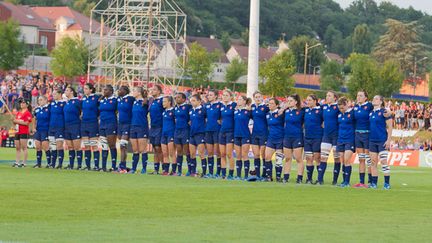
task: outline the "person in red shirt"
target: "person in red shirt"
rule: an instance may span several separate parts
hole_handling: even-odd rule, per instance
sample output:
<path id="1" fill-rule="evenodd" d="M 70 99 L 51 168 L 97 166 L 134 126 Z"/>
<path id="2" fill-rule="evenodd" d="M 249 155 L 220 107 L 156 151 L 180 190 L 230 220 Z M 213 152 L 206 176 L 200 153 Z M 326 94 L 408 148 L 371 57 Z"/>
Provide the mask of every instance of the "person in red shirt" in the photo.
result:
<path id="1" fill-rule="evenodd" d="M 17 132 L 15 137 L 16 153 L 16 161 L 13 167 L 25 167 L 27 160 L 28 156 L 27 145 L 28 137 L 29 139 L 30 130 L 29 126 L 32 120 L 31 107 L 27 100 L 20 100 L 20 111 L 16 115 L 12 123 L 16 124 L 16 128 Z M 23 159 L 21 164 L 19 163 L 21 159 L 21 154 L 23 154 Z"/>

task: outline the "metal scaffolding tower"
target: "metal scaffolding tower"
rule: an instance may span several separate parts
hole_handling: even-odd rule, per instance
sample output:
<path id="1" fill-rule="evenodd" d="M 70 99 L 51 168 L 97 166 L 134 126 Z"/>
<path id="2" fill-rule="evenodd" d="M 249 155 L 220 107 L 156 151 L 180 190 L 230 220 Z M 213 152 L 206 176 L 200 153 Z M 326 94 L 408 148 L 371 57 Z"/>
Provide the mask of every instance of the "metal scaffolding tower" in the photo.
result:
<path id="1" fill-rule="evenodd" d="M 100 9 L 101 2 L 108 0 L 100 0 L 91 13 L 91 19 L 99 21 L 100 25 L 90 24 L 90 44 L 95 50 L 95 54 L 89 59 L 89 75 L 91 70 L 96 70 L 96 74 L 103 77 L 114 85 L 122 84 L 137 85 L 145 85 L 151 82 L 160 82 L 171 85 L 177 85 L 183 74 L 182 67 L 185 61 L 186 51 L 186 15 L 173 0 L 109 0 L 107 9 Z M 168 67 L 161 68 L 156 60 L 164 57 L 160 56 L 168 53 L 162 50 L 167 44 L 171 45 L 179 58 Z"/>

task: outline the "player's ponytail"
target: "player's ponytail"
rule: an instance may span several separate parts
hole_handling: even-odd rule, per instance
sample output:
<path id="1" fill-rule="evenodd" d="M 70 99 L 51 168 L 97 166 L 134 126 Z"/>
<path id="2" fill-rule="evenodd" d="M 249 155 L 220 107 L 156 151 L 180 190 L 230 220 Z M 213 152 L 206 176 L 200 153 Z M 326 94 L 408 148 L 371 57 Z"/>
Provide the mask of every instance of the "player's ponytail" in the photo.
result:
<path id="1" fill-rule="evenodd" d="M 318 101 L 318 99 L 316 95 L 315 94 L 311 94 L 307 96 L 312 99 L 314 102 L 315 100 L 315 105 L 318 106 L 320 105 Z"/>
<path id="2" fill-rule="evenodd" d="M 297 94 L 294 94 L 287 96 L 293 99 L 297 102 L 296 107 L 299 111 L 301 108 L 301 99 L 299 95 Z"/>

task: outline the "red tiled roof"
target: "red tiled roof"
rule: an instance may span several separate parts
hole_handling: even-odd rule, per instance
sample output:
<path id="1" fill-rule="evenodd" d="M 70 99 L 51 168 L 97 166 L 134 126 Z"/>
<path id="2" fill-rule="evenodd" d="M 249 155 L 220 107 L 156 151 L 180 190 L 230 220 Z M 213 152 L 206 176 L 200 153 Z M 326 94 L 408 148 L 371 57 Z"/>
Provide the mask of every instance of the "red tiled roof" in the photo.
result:
<path id="1" fill-rule="evenodd" d="M 268 60 L 275 55 L 275 52 L 269 49 L 265 48 L 260 48 L 259 51 L 259 61 L 263 61 Z M 238 53 L 242 60 L 247 61 L 248 59 L 248 54 L 249 48 L 246 46 L 237 45 L 233 45 L 232 48 L 234 48 L 237 52 Z"/>
<path id="2" fill-rule="evenodd" d="M 221 54 L 222 52 L 221 62 L 226 63 L 228 63 L 229 62 L 225 54 L 225 52 L 221 44 L 218 39 L 213 38 L 201 37 L 187 36 L 186 38 L 186 42 L 188 45 L 195 42 L 199 44 L 205 48 L 208 52 L 212 52 L 216 50 L 218 50 Z"/>
<path id="3" fill-rule="evenodd" d="M 56 30 L 54 26 L 50 23 L 46 21 L 36 13 L 28 6 L 22 5 L 14 5 L 10 3 L 6 2 L 0 2 L 1 6 L 2 5 L 11 11 L 11 17 L 20 23 L 20 25 L 30 26 L 34 26 L 39 28 L 45 30 L 55 31 Z"/>
<path id="4" fill-rule="evenodd" d="M 35 7 L 31 8 L 40 16 L 50 19 L 53 24 L 59 17 L 66 17 L 74 20 L 76 23 L 70 26 L 74 30 L 82 30 L 88 32 L 90 31 L 90 18 L 66 6 L 60 7 Z M 92 31 L 97 31 L 100 27 L 100 23 L 94 20 L 93 21 Z"/>

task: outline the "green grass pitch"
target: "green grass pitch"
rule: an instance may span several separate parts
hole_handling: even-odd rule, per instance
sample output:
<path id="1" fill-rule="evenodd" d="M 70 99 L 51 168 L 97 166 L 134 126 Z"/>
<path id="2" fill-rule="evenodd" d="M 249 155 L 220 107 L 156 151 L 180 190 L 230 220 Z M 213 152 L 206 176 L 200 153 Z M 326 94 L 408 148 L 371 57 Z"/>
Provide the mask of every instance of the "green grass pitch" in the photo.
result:
<path id="1" fill-rule="evenodd" d="M 392 190 L 344 189 L 328 185 L 320 186 L 250 182 L 144 175 L 128 175 L 104 173 L 24 168 L 13 168 L 5 161 L 13 159 L 15 152 L 11 149 L 0 149 L 0 182 L 0 242 L 301 242 L 430 242 L 432 225 L 432 169 L 416 169 L 392 168 Z M 357 182 L 358 175 L 355 168 L 352 181 Z M 30 150 L 30 160 L 34 160 L 34 150 Z M 330 171 L 326 176 L 328 182 L 331 176 Z M 382 187 L 382 176 L 378 179 Z"/>

